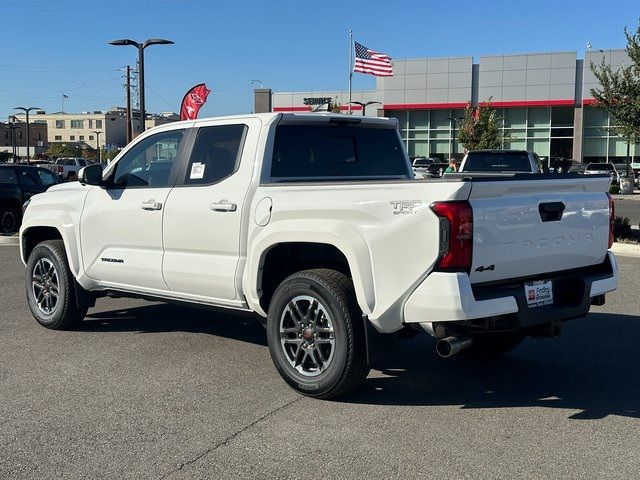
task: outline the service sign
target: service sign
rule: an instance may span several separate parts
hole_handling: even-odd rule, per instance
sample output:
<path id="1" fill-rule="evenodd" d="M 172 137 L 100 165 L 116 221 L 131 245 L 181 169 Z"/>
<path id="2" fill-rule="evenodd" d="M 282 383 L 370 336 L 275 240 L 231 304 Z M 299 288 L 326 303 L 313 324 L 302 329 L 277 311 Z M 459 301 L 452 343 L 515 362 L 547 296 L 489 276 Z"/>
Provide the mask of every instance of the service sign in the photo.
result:
<path id="1" fill-rule="evenodd" d="M 311 105 L 316 105 L 331 104 L 333 100 L 331 97 L 305 97 L 307 98 L 303 98 L 303 104 L 313 106 Z"/>

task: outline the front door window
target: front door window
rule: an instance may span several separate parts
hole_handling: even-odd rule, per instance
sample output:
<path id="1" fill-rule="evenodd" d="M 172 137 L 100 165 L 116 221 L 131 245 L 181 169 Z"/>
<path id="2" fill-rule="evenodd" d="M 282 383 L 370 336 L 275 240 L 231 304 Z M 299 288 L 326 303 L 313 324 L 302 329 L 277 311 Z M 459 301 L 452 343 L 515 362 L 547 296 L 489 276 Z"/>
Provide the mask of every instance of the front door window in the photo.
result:
<path id="1" fill-rule="evenodd" d="M 153 135 L 138 143 L 121 158 L 115 168 L 112 184 L 115 187 L 125 188 L 156 187 L 165 187 L 173 185 L 174 179 L 174 167 L 177 167 L 177 158 L 179 149 L 185 134 L 185 130 L 173 130 Z"/>

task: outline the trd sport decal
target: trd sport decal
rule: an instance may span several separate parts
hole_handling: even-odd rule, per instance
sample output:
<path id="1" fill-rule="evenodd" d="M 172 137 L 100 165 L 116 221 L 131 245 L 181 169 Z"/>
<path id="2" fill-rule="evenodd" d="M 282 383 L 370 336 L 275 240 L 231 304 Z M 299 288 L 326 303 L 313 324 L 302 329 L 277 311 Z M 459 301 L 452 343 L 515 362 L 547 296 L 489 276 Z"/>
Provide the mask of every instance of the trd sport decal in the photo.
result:
<path id="1" fill-rule="evenodd" d="M 418 213 L 417 209 L 421 206 L 423 202 L 419 200 L 407 200 L 403 201 L 391 201 L 390 203 L 393 208 L 393 215 L 412 215 Z"/>

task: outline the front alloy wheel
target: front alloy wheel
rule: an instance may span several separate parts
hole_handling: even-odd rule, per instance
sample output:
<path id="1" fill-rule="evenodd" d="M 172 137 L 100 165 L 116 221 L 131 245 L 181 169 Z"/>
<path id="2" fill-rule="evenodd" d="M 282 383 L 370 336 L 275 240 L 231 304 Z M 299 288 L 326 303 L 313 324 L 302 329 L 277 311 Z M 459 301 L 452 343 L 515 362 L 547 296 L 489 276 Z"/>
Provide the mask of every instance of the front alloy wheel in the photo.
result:
<path id="1" fill-rule="evenodd" d="M 70 270 L 63 241 L 56 239 L 41 242 L 33 250 L 28 257 L 25 282 L 28 305 L 34 318 L 44 327 L 57 330 L 70 328 L 85 317 L 87 307 L 78 306 L 76 300 L 75 289 L 80 287 L 75 285 L 73 275 Z"/>
<path id="2" fill-rule="evenodd" d="M 40 258 L 36 263 L 33 270 L 32 279 L 32 292 L 37 308 L 45 315 L 51 315 L 55 310 L 58 304 L 59 296 L 59 277 L 55 265 L 47 258 Z"/>

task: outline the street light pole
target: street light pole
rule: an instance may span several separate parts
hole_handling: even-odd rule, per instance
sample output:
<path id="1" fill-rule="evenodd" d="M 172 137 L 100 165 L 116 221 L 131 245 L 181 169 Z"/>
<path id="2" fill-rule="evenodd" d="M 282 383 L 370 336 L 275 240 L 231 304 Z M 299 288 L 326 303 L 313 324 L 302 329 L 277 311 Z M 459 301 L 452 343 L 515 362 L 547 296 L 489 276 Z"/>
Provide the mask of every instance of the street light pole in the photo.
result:
<path id="1" fill-rule="evenodd" d="M 98 163 L 102 163 L 101 161 L 101 157 L 99 141 L 99 135 L 103 132 L 97 131 L 93 131 L 92 133 L 96 134 L 96 141 L 97 159 Z"/>
<path id="2" fill-rule="evenodd" d="M 139 70 L 138 75 L 139 83 L 138 87 L 139 99 L 139 107 L 140 125 L 139 130 L 141 134 L 145 129 L 145 99 L 144 66 L 144 49 L 152 45 L 163 44 L 174 44 L 175 42 L 163 39 L 148 39 L 142 43 L 129 39 L 121 39 L 109 42 L 109 44 L 118 46 L 129 45 L 136 47 L 138 50 L 138 60 Z"/>
<path id="3" fill-rule="evenodd" d="M 25 111 L 26 117 L 26 135 L 27 159 L 27 163 L 30 163 L 30 142 L 29 119 L 29 112 L 33 110 L 39 110 L 39 107 L 16 107 L 13 109 Z"/>
<path id="4" fill-rule="evenodd" d="M 453 158 L 453 156 L 455 153 L 455 147 L 456 133 L 457 121 L 462 119 L 464 118 L 458 117 L 446 117 L 451 121 L 452 129 L 452 141 L 450 150 L 450 154 L 449 158 Z"/>

